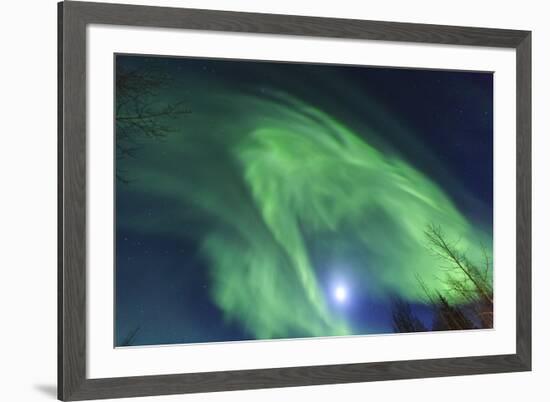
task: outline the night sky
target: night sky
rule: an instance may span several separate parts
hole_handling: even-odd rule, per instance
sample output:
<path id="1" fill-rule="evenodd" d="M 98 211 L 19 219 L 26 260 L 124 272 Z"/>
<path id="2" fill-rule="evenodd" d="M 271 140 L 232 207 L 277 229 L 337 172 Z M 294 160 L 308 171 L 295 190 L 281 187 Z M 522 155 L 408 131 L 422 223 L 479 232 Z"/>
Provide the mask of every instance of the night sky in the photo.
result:
<path id="1" fill-rule="evenodd" d="M 432 224 L 440 227 L 472 261 L 479 258 L 479 243 L 492 250 L 493 159 L 493 73 L 286 63 L 117 55 L 116 60 L 117 87 L 116 240 L 115 346 L 206 342 L 388 333 L 392 332 L 392 300 L 405 300 L 428 328 L 434 318 L 418 284 L 418 275 L 429 288 L 445 293 L 441 283 L 439 263 L 425 246 L 424 228 Z M 445 294 L 452 303 L 461 304 L 460 298 Z"/>

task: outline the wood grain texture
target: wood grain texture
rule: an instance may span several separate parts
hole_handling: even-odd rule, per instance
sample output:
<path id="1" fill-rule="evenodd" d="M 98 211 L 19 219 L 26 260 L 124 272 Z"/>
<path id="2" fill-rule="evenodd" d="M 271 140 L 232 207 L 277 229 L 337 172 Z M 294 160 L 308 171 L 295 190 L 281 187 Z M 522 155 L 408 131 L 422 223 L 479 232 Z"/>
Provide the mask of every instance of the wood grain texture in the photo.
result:
<path id="1" fill-rule="evenodd" d="M 62 400 L 75 400 L 282 387 L 490 373 L 523 371 L 531 369 L 531 32 L 525 31 L 340 19 L 140 6 L 94 3 L 70 2 L 59 4 L 58 91 L 59 158 L 58 287 L 58 397 Z M 86 25 L 101 24 L 273 34 L 428 43 L 516 48 L 517 72 L 517 349 L 516 354 L 505 355 L 283 368 L 99 379 L 86 379 Z"/>
<path id="2" fill-rule="evenodd" d="M 57 33 L 58 37 L 58 53 L 57 78 L 58 82 L 57 107 L 57 119 L 58 133 L 57 156 L 58 184 L 57 193 L 58 200 L 57 211 L 58 222 L 57 241 L 58 246 L 57 253 L 57 260 L 58 264 L 57 273 L 58 292 L 57 311 L 57 329 L 58 333 L 57 342 L 57 351 L 58 371 L 57 369 L 58 398 L 62 397 L 61 391 L 64 387 L 64 381 L 63 376 L 64 372 L 61 368 L 63 364 L 64 355 L 63 351 L 64 339 L 63 311 L 64 301 L 64 285 L 63 254 L 64 250 L 63 243 L 64 226 L 63 177 L 63 159 L 64 155 L 63 148 L 63 67 L 63 8 L 58 3 L 58 29 Z"/>
<path id="3" fill-rule="evenodd" d="M 354 39 L 362 39 L 483 46 L 502 47 L 516 47 L 526 35 L 526 31 L 498 29 L 391 22 L 285 15 L 234 12 L 228 11 L 207 10 L 97 3 L 69 3 L 68 7 L 77 9 L 83 19 L 88 23 L 203 30 L 230 32 L 244 32 L 268 34 L 309 36 Z"/>
<path id="4" fill-rule="evenodd" d="M 62 380 L 57 392 L 60 398 L 66 398 L 81 388 L 86 378 L 86 189 L 86 84 L 85 69 L 86 63 L 85 22 L 77 16 L 78 8 L 61 5 L 62 9 L 61 56 L 63 62 L 59 85 L 62 93 L 61 125 L 59 134 L 62 147 L 60 174 L 59 180 L 63 183 L 61 197 L 62 211 L 60 215 L 61 241 L 60 281 L 58 285 L 59 305 L 61 316 L 59 376 Z"/>
<path id="5" fill-rule="evenodd" d="M 516 298 L 516 325 L 517 329 L 516 352 L 525 365 L 531 367 L 532 342 L 531 335 L 532 305 L 531 240 L 531 132 L 532 107 L 531 102 L 531 34 L 529 33 L 516 49 L 516 74 L 517 78 L 516 93 L 516 202 L 517 209 L 516 216 L 516 283 L 517 289 Z"/>
<path id="6" fill-rule="evenodd" d="M 455 358 L 356 364 L 280 368 L 168 375 L 87 380 L 81 389 L 71 395 L 71 400 L 101 399 L 109 398 L 189 393 L 300 386 L 420 378 L 526 371 L 525 365 L 514 355 L 502 355 L 500 356 Z"/>

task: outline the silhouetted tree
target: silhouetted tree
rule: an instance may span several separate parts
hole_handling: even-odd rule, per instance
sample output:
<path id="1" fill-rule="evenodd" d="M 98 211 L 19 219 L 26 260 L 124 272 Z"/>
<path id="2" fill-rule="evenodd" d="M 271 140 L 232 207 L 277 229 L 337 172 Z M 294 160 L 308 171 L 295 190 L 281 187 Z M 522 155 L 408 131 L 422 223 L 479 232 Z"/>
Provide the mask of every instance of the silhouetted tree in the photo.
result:
<path id="1" fill-rule="evenodd" d="M 454 330 L 473 329 L 477 328 L 471 320 L 466 315 L 462 309 L 458 307 L 450 305 L 447 299 L 438 292 L 437 294 L 437 301 L 434 305 L 435 311 L 436 312 L 433 324 L 432 329 L 436 331 L 449 330 Z"/>
<path id="2" fill-rule="evenodd" d="M 396 299 L 393 303 L 392 310 L 393 326 L 394 332 L 406 333 L 411 332 L 420 332 L 427 331 L 427 328 L 425 326 L 412 312 L 410 304 L 400 299 Z"/>
<path id="3" fill-rule="evenodd" d="M 425 232 L 428 242 L 428 249 L 445 264 L 441 268 L 446 274 L 442 280 L 449 293 L 446 297 L 440 291 L 434 291 L 428 288 L 422 277 L 417 275 L 417 280 L 424 292 L 428 304 L 432 306 L 434 314 L 432 329 L 436 331 L 449 330 L 458 330 L 493 327 L 493 289 L 490 275 L 492 263 L 485 247 L 481 246 L 483 261 L 479 264 L 474 264 L 469 258 L 447 239 L 439 227 L 430 225 Z M 409 305 L 401 300 L 394 303 L 392 314 L 394 330 L 396 332 L 415 332 L 425 330 L 421 321 L 413 314 Z M 452 305 L 449 301 L 450 295 L 461 300 L 460 305 Z"/>
<path id="4" fill-rule="evenodd" d="M 119 346 L 132 346 L 134 343 L 135 339 L 137 335 L 140 330 L 140 326 L 138 326 L 128 334 L 124 339 Z"/>
<path id="5" fill-rule="evenodd" d="M 116 160 L 134 156 L 136 151 L 139 147 L 140 140 L 147 139 L 154 139 L 159 140 L 165 138 L 167 134 L 173 131 L 167 121 L 191 112 L 180 102 L 167 104 L 159 99 L 159 92 L 168 86 L 171 80 L 166 74 L 143 70 L 131 70 L 117 65 L 116 76 L 116 111 L 115 115 L 116 125 Z M 122 175 L 117 166 L 117 180 L 127 181 Z"/>
<path id="6" fill-rule="evenodd" d="M 446 274 L 443 280 L 450 294 L 454 292 L 454 296 L 462 300 L 462 309 L 450 306 L 446 297 L 438 293 L 433 297 L 429 297 L 433 303 L 439 306 L 440 314 L 444 317 L 441 321 L 448 321 L 440 325 L 451 327 L 462 326 L 456 329 L 468 329 L 476 326 L 469 320 L 464 320 L 465 317 L 470 316 L 477 319 L 481 328 L 493 328 L 493 288 L 490 276 L 492 263 L 486 248 L 482 244 L 481 248 L 483 260 L 480 264 L 476 264 L 447 239 L 440 228 L 430 224 L 425 233 L 428 240 L 430 250 L 445 263 L 441 268 Z M 428 289 L 423 285 L 425 293 L 429 293 Z"/>

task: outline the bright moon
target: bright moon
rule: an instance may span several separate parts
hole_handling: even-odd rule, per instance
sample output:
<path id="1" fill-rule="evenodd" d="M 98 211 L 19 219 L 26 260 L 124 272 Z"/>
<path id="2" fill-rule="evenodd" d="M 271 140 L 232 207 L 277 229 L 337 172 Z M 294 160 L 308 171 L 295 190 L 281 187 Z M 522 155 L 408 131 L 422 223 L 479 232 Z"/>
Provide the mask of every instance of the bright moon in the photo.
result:
<path id="1" fill-rule="evenodd" d="M 339 302 L 341 303 L 345 301 L 347 298 L 347 291 L 345 287 L 341 286 L 337 286 L 335 289 L 334 294 L 335 299 Z"/>

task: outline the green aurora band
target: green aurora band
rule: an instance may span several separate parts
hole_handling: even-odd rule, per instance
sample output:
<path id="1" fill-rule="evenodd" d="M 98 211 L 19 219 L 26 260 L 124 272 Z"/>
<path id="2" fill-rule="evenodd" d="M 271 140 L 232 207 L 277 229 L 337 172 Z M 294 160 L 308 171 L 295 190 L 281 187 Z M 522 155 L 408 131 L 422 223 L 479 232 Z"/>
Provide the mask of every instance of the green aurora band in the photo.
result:
<path id="1" fill-rule="evenodd" d="M 178 120 L 176 132 L 164 141 L 146 143 L 137 158 L 121 161 L 121 169 L 132 173 L 131 182 L 124 191 L 149 194 L 164 200 L 170 219 L 143 220 L 139 215 L 125 221 L 138 231 L 176 234 L 200 239 L 202 254 L 209 268 L 211 297 L 229 320 L 237 320 L 257 339 L 293 336 L 325 336 L 358 333 L 341 313 L 330 306 L 326 289 L 318 274 L 317 267 L 343 263 L 347 268 L 349 278 L 368 287 L 374 298 L 392 294 L 412 302 L 421 302 L 424 296 L 416 277 L 420 275 L 428 287 L 446 294 L 455 302 L 459 302 L 435 276 L 440 263 L 427 249 L 424 231 L 429 224 L 440 225 L 450 239 L 461 239 L 457 246 L 476 262 L 479 258 L 480 241 L 491 248 L 491 231 L 468 221 L 439 186 L 396 154 L 367 143 L 364 138 L 379 138 L 379 134 L 367 129 L 359 135 L 334 118 L 313 106 L 282 92 L 255 93 L 229 91 L 211 84 L 207 96 L 193 98 L 193 113 Z"/>

